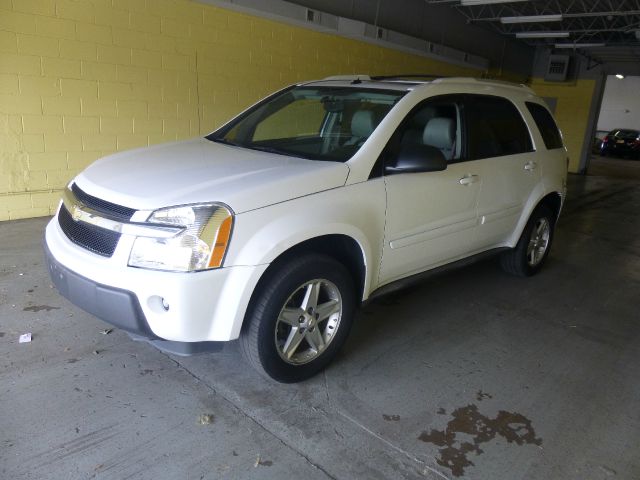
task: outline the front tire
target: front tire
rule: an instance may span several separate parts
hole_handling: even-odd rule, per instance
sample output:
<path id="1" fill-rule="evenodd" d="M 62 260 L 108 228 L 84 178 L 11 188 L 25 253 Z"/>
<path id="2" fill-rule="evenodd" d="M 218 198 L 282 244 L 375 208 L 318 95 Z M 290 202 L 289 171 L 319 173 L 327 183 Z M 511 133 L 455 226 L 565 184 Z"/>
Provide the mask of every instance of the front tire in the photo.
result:
<path id="1" fill-rule="evenodd" d="M 282 383 L 293 383 L 308 379 L 326 367 L 333 359 L 347 338 L 352 323 L 356 305 L 356 297 L 352 277 L 344 266 L 332 258 L 324 255 L 310 254 L 273 267 L 260 283 L 248 312 L 240 339 L 241 349 L 246 360 L 260 373 Z"/>
<path id="2" fill-rule="evenodd" d="M 539 206 L 532 214 L 515 248 L 500 255 L 500 262 L 503 270 L 514 275 L 524 277 L 531 276 L 537 273 L 541 268 L 549 253 L 553 238 L 556 217 L 550 209 L 544 206 Z"/>

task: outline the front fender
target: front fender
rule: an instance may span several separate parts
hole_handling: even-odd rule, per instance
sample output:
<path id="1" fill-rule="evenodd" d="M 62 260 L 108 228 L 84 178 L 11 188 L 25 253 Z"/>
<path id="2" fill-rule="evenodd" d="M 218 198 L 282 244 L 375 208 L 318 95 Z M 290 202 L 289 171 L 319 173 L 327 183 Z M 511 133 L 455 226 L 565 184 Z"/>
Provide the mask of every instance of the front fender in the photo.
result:
<path id="1" fill-rule="evenodd" d="M 252 266 L 268 264 L 293 247 L 305 241 L 327 235 L 345 235 L 356 241 L 360 248 L 364 259 L 365 273 L 363 296 L 366 300 L 370 291 L 376 288 L 384 231 L 384 222 L 386 198 L 384 185 L 380 178 L 311 195 L 241 214 L 237 216 L 225 266 Z"/>

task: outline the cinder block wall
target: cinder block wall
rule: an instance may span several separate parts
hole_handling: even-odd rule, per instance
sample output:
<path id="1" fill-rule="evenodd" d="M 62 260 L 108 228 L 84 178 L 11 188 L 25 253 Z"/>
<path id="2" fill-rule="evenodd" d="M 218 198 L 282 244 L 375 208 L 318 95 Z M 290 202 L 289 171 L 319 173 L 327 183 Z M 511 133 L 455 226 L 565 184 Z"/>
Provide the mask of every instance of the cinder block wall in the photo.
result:
<path id="1" fill-rule="evenodd" d="M 355 73 L 385 74 L 411 72 L 425 72 L 449 75 L 479 75 L 473 71 L 375 46 L 201 4 L 186 0 L 0 0 L 0 220 L 49 215 L 55 211 L 61 191 L 70 179 L 93 160 L 115 151 L 196 136 L 210 131 L 264 95 L 290 83 L 336 74 Z"/>

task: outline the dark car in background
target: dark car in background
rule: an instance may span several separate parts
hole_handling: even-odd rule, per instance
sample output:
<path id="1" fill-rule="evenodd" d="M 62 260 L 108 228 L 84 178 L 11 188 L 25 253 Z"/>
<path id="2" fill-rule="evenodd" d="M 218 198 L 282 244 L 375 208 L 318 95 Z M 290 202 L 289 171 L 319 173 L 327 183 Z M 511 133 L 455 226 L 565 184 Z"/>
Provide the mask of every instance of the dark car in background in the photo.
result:
<path id="1" fill-rule="evenodd" d="M 609 131 L 603 130 L 597 130 L 593 139 L 592 146 L 591 150 L 593 154 L 597 154 L 601 152 L 601 148 L 602 144 L 604 138 L 608 135 Z"/>
<path id="2" fill-rule="evenodd" d="M 632 129 L 614 129 L 607 134 L 602 140 L 602 143 L 600 147 L 600 153 L 603 157 L 610 154 L 623 157 L 628 156 L 636 159 L 640 159 L 640 131 Z"/>

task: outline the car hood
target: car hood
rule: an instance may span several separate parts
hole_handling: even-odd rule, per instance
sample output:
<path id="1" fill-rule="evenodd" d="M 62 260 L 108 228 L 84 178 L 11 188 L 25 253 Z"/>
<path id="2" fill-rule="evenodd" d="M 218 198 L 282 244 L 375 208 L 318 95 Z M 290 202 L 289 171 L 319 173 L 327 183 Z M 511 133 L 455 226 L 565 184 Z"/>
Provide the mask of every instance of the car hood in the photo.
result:
<path id="1" fill-rule="evenodd" d="M 75 181 L 79 187 L 89 194 L 114 203 L 141 210 L 149 210 L 176 205 L 206 202 L 223 202 L 239 213 L 345 185 L 349 169 L 344 163 L 309 160 L 230 146 L 199 138 L 191 140 L 159 145 L 115 154 L 96 161 L 76 177 Z"/>

